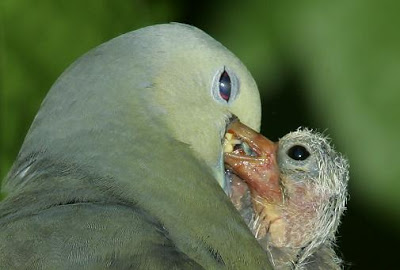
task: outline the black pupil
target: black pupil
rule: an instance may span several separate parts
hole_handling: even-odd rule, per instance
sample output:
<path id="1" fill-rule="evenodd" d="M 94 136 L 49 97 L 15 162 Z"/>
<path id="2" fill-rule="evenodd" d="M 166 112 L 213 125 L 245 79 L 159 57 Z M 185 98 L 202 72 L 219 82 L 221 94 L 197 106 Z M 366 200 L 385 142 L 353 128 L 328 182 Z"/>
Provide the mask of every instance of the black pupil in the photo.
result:
<path id="1" fill-rule="evenodd" d="M 226 101 L 230 101 L 229 100 L 231 93 L 231 80 L 228 73 L 225 71 L 221 74 L 219 82 L 219 89 L 221 97 Z"/>
<path id="2" fill-rule="evenodd" d="M 307 149 L 303 146 L 299 145 L 295 145 L 290 148 L 287 153 L 289 157 L 295 160 L 300 161 L 298 160 L 303 160 L 307 159 L 310 155 L 310 154 Z"/>

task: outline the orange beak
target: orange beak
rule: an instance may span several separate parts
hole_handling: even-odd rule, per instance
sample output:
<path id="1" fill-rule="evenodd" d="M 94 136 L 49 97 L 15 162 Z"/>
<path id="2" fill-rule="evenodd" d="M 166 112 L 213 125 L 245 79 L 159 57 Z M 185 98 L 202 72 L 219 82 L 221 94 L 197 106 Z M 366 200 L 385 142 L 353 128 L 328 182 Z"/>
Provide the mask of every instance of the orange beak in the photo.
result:
<path id="1" fill-rule="evenodd" d="M 256 155 L 249 155 L 241 148 L 234 150 L 231 152 L 225 152 L 224 157 L 225 165 L 229 168 L 247 184 L 252 194 L 260 196 L 269 202 L 275 204 L 281 203 L 283 198 L 280 183 L 280 173 L 276 158 L 278 145 L 264 137 L 262 135 L 236 120 L 229 125 L 227 129 L 227 133 L 231 133 L 234 138 L 246 143 Z"/>

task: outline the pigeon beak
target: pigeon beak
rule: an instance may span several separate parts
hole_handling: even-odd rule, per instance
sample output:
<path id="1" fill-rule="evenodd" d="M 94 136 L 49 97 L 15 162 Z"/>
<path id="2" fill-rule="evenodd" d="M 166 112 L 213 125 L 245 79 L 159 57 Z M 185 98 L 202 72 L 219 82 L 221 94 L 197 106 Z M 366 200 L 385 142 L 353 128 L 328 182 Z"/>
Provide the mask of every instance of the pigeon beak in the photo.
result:
<path id="1" fill-rule="evenodd" d="M 230 169 L 246 183 L 253 195 L 257 195 L 263 198 L 268 202 L 272 204 L 281 204 L 283 197 L 280 182 L 280 174 L 276 156 L 278 145 L 242 123 L 238 120 L 234 120 L 227 128 L 227 132 L 225 136 L 224 151 L 224 160 L 226 167 Z M 250 148 L 250 151 L 247 149 L 243 146 Z"/>

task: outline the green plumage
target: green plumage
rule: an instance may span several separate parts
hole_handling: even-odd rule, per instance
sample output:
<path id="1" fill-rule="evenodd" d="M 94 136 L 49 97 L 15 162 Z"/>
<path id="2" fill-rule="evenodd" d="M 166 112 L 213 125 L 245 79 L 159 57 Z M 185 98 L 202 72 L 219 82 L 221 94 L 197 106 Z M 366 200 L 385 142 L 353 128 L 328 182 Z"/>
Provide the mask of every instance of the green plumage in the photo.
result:
<path id="1" fill-rule="evenodd" d="M 43 103 L 26 137 L 18 157 L 4 182 L 3 189 L 7 195 L 0 204 L 0 269 L 270 269 L 267 257 L 219 185 L 223 176 L 221 143 L 228 119 L 234 114 L 249 126 L 258 129 L 260 121 L 260 108 L 258 91 L 253 79 L 239 60 L 217 42 L 196 28 L 179 24 L 170 24 L 149 27 L 123 35 L 99 46 L 79 59 L 56 81 Z M 240 82 L 240 93 L 232 104 L 221 104 L 212 99 L 211 90 L 214 73 L 224 65 L 234 70 Z"/>

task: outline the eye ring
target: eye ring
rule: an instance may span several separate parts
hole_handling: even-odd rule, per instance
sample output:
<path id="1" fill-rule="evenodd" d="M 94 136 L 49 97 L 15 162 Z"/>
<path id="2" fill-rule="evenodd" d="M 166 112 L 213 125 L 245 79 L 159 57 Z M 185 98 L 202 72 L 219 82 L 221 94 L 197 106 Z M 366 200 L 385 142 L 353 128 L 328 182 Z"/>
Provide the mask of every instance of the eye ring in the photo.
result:
<path id="1" fill-rule="evenodd" d="M 237 77 L 233 71 L 228 68 L 224 66 L 216 72 L 213 79 L 212 88 L 212 95 L 215 100 L 225 105 L 230 104 L 235 100 L 239 93 L 239 81 Z"/>
<path id="2" fill-rule="evenodd" d="M 307 159 L 310 155 L 310 153 L 307 149 L 307 148 L 302 145 L 299 145 L 298 144 L 291 146 L 287 151 L 287 155 L 292 159 L 298 161 L 303 161 Z"/>

